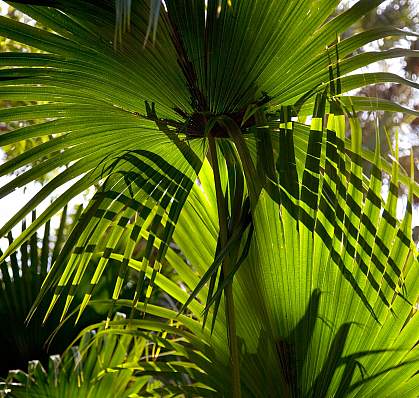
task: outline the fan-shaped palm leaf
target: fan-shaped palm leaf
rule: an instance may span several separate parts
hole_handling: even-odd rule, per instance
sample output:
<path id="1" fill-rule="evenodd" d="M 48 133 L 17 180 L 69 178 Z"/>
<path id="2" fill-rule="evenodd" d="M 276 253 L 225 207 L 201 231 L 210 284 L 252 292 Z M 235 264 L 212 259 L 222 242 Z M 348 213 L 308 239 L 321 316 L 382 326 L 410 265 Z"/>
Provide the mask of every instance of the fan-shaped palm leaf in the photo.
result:
<path id="1" fill-rule="evenodd" d="M 253 214 L 254 239 L 246 258 L 235 275 L 233 283 L 237 337 L 240 347 L 241 390 L 244 396 L 285 396 L 306 397 L 335 396 L 368 397 L 396 395 L 414 398 L 417 388 L 416 316 L 414 308 L 418 293 L 417 283 L 418 271 L 417 251 L 411 239 L 411 191 L 403 220 L 396 220 L 398 165 L 394 162 L 390 194 L 384 203 L 380 197 L 379 146 L 376 153 L 376 164 L 366 186 L 358 156 L 360 130 L 353 120 L 353 152 L 346 154 L 344 150 L 344 116 L 331 114 L 324 130 L 317 120 L 312 123 L 306 163 L 303 172 L 295 181 L 290 178 L 295 162 L 292 155 L 278 163 L 280 202 L 273 199 L 265 189 L 260 196 Z M 218 234 L 212 226 L 217 223 L 217 204 L 210 165 L 205 163 L 200 175 L 201 185 L 193 188 L 178 222 L 174 238 L 196 271 L 196 276 L 189 272 L 187 286 L 191 291 L 200 285 L 198 278 L 208 269 L 200 265 L 211 263 L 216 253 Z M 213 349 L 204 351 L 210 362 L 200 364 L 205 373 L 201 378 L 195 373 L 195 380 L 206 384 L 218 393 L 208 396 L 232 396 L 232 383 L 225 375 L 229 365 L 226 335 L 227 327 L 224 307 L 220 305 L 212 334 L 210 324 L 198 335 Z M 190 311 L 200 319 L 208 287 L 189 297 L 181 288 L 160 278 L 155 282 L 182 304 L 190 303 Z M 286 148 L 293 148 L 296 124 L 278 124 L 277 134 L 280 142 L 286 140 Z M 173 319 L 174 314 L 164 313 L 162 309 L 144 307 L 144 303 L 138 303 L 138 307 L 151 314 Z M 186 274 L 181 259 L 175 260 L 173 253 L 169 260 L 181 277 Z M 178 327 L 197 333 L 197 326 L 180 316 Z M 167 386 L 166 391 L 188 391 L 188 387 L 179 383 L 175 388 Z M 130 266 L 137 269 L 140 265 L 130 260 Z M 212 306 L 208 313 L 211 321 L 214 314 Z M 225 369 L 222 376 L 213 369 Z M 122 260 L 122 256 L 111 255 L 116 259 Z M 189 229 L 193 225 L 193 240 Z M 150 279 L 151 269 L 146 274 Z"/>
<path id="2" fill-rule="evenodd" d="M 131 32 L 122 33 L 128 25 L 120 10 L 115 39 L 114 2 L 23 1 L 18 7 L 51 30 L 46 31 L 1 18 L 0 33 L 44 51 L 40 54 L 1 54 L 0 98 L 45 101 L 49 103 L 0 111 L 7 120 L 46 118 L 46 122 L 1 135 L 1 144 L 54 133 L 54 139 L 1 166 L 4 175 L 50 152 L 56 153 L 0 189 L 1 196 L 60 166 L 69 167 L 49 183 L 0 230 L 2 235 L 64 183 L 73 184 L 9 247 L 8 256 L 72 197 L 98 182 L 102 184 L 66 243 L 42 289 L 56 285 L 54 305 L 65 286 L 72 285 L 62 316 L 68 309 L 93 255 L 106 235 L 106 247 L 81 307 L 83 311 L 111 256 L 123 256 L 113 297 L 116 301 L 136 242 L 147 239 L 146 251 L 140 266 L 138 290 L 132 304 L 148 311 L 150 294 L 163 261 L 168 259 L 172 236 L 201 276 L 209 277 L 207 306 L 194 301 L 198 290 L 181 302 L 199 316 L 191 305 L 220 308 L 220 315 L 213 317 L 215 357 L 232 361 L 232 396 L 240 396 L 240 390 L 251 396 L 341 394 L 368 394 L 376 381 L 382 380 L 381 388 L 402 371 L 388 372 L 388 366 L 413 366 L 399 344 L 411 331 L 412 320 L 403 328 L 415 298 L 413 282 L 417 264 L 409 233 L 409 216 L 399 225 L 395 217 L 395 190 L 382 210 L 377 177 L 365 178 L 359 159 L 370 156 L 360 149 L 359 127 L 352 117 L 352 143 L 345 140 L 342 92 L 376 82 L 393 81 L 416 85 L 391 74 L 345 75 L 379 58 L 392 57 L 395 53 L 351 56 L 362 45 L 388 35 L 407 35 L 404 31 L 391 28 L 364 32 L 339 42 L 336 37 L 382 1 L 361 0 L 339 16 L 329 19 L 340 1 L 238 1 L 220 9 L 219 1 L 170 1 L 161 9 L 155 44 L 143 44 L 158 19 L 146 0 L 131 3 Z M 292 118 L 316 97 L 311 129 L 292 123 Z M 359 340 L 349 336 L 359 322 L 365 325 L 363 339 L 377 329 L 377 338 L 369 339 L 368 355 L 358 350 Z M 399 105 L 351 98 L 353 108 L 400 110 Z M 208 150 L 215 186 L 195 182 Z M 113 253 L 120 238 L 128 229 L 131 239 L 122 253 Z M 210 197 L 210 210 L 197 203 L 199 184 Z M 360 380 L 354 371 L 372 363 L 371 379 Z M 325 104 L 331 102 L 328 135 L 323 141 Z M 230 395 L 230 384 L 218 381 L 214 388 Z M 243 339 L 248 358 L 239 353 L 238 338 Z M 375 349 L 398 350 L 375 358 Z M 393 166 L 393 186 L 399 182 L 397 166 Z M 380 171 L 389 167 L 376 159 L 375 166 Z M 265 348 L 266 362 L 261 364 L 258 354 Z M 343 365 L 353 378 L 340 377 Z M 225 311 L 220 305 L 221 291 L 225 291 Z M 227 319 L 228 343 L 221 321 Z M 144 276 L 151 280 L 144 295 Z M 239 233 L 246 233 L 245 243 L 239 243 Z M 278 386 L 271 383 L 275 376 L 282 378 Z M 397 55 L 417 55 L 397 49 Z M 402 341 L 411 349 L 410 337 Z M 151 14 L 152 26 L 146 23 Z M 386 321 L 386 327 L 375 329 Z"/>

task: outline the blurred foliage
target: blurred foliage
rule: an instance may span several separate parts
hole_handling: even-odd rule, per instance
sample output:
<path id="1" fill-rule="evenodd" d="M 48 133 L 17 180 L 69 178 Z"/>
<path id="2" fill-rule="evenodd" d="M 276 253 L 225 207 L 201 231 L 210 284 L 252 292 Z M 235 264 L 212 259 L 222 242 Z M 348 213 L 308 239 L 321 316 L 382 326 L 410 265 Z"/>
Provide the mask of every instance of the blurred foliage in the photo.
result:
<path id="1" fill-rule="evenodd" d="M 386 137 L 388 133 L 394 139 L 395 131 L 402 126 L 399 137 L 402 141 L 400 162 L 404 169 L 410 174 L 410 147 L 413 148 L 416 165 L 419 161 L 419 119 L 401 113 L 377 112 L 365 112 L 359 115 L 363 126 L 363 143 L 372 150 L 375 146 L 375 137 L 376 127 L 380 131 L 382 155 L 390 153 L 389 143 Z M 393 26 L 415 32 L 419 31 L 419 6 L 417 0 L 394 0 L 383 3 L 375 12 L 369 13 L 354 26 L 351 30 L 347 32 L 348 36 L 358 33 L 364 30 L 384 26 L 384 27 Z M 390 83 L 366 86 L 358 92 L 362 95 L 389 100 L 414 109 L 419 110 L 419 91 L 405 85 Z M 399 74 L 411 80 L 416 81 L 419 74 L 419 57 L 405 59 L 396 58 L 396 59 L 378 62 L 377 68 L 386 72 L 394 72 L 395 68 L 401 68 Z M 375 46 L 369 49 L 375 51 L 383 51 L 398 47 L 409 48 L 413 50 L 419 50 L 419 41 L 412 35 L 409 40 L 388 36 L 375 42 Z M 419 169 L 415 167 L 415 180 L 419 183 Z M 376 125 L 379 118 L 379 126 Z"/>

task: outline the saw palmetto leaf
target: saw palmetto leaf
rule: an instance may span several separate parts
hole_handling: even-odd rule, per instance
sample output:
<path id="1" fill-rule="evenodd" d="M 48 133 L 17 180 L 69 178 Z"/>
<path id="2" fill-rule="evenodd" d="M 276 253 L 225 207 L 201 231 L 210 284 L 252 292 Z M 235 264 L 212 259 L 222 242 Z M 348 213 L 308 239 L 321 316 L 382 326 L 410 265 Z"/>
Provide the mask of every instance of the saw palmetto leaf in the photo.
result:
<path id="1" fill-rule="evenodd" d="M 328 115 L 329 122 L 322 130 L 314 121 L 311 130 L 311 144 L 303 174 L 297 181 L 298 197 L 291 196 L 292 184 L 279 185 L 284 194 L 278 204 L 264 190 L 253 215 L 255 239 L 245 260 L 234 278 L 235 303 L 237 314 L 237 336 L 242 345 L 241 359 L 242 391 L 245 396 L 279 396 L 285 392 L 302 397 L 329 396 L 373 396 L 378 391 L 392 391 L 414 397 L 416 360 L 414 353 L 416 316 L 412 312 L 417 294 L 417 253 L 410 236 L 411 204 L 402 221 L 395 219 L 394 198 L 390 196 L 385 203 L 381 198 L 381 184 L 379 146 L 376 151 L 376 167 L 366 187 L 358 177 L 363 168 L 355 151 L 348 156 L 344 148 L 343 114 Z M 202 173 L 211 171 L 205 167 L 200 175 L 201 186 L 192 189 L 174 236 L 177 243 L 192 260 L 211 262 L 212 254 L 195 256 L 194 252 L 211 240 L 214 254 L 217 235 L 212 233 L 208 217 L 214 221 L 216 204 L 211 180 Z M 226 340 L 222 331 L 225 327 L 224 308 L 220 306 L 212 335 L 210 323 L 200 334 L 200 339 L 208 340 L 214 352 L 206 354 L 219 369 L 228 365 L 228 354 L 225 350 Z M 195 374 L 195 380 L 201 380 L 221 395 L 231 395 L 230 387 L 220 382 L 221 378 L 201 378 Z M 160 279 L 157 284 L 168 291 L 182 303 L 186 303 L 187 296 L 176 284 L 169 287 Z M 292 217 L 299 222 L 293 242 L 284 224 Z M 194 241 L 186 240 L 190 232 L 183 227 L 191 222 L 195 227 Z M 202 208 L 195 191 L 206 193 L 206 208 Z M 289 256 L 289 240 L 294 244 L 301 257 Z M 278 129 L 280 135 L 294 134 L 290 124 L 288 129 Z M 396 231 L 388 241 L 383 235 L 385 229 Z M 319 146 L 318 133 L 323 133 L 324 147 Z M 318 189 L 313 191 L 313 182 L 310 178 L 318 178 Z M 383 257 L 383 239 L 387 246 L 387 257 Z M 186 392 L 187 388 L 181 383 L 176 389 Z M 404 271 L 395 272 L 394 264 Z M 353 134 L 359 134 L 355 122 Z M 195 213 L 188 211 L 189 206 L 196 209 Z M 267 380 L 283 380 L 273 384 Z M 396 173 L 391 183 L 396 185 Z M 324 164 L 319 158 L 324 155 Z"/>
<path id="2" fill-rule="evenodd" d="M 349 157 L 344 148 L 344 115 L 329 115 L 329 123 L 318 134 L 323 135 L 325 163 L 319 161 L 319 141 L 309 143 L 308 158 L 303 174 L 297 181 L 300 195 L 296 196 L 290 183 L 279 183 L 284 193 L 278 204 L 264 191 L 253 214 L 255 240 L 245 261 L 237 273 L 234 281 L 235 303 L 237 311 L 237 336 L 245 348 L 241 358 L 242 389 L 250 396 L 272 396 L 284 394 L 284 390 L 295 396 L 311 397 L 324 396 L 374 396 L 377 391 L 394 392 L 414 396 L 413 389 L 417 384 L 415 354 L 416 337 L 413 331 L 417 316 L 412 314 L 417 295 L 417 251 L 411 240 L 411 202 L 402 221 L 396 219 L 394 204 L 398 194 L 394 187 L 385 203 L 381 198 L 381 180 L 379 152 L 377 148 L 375 169 L 365 187 L 357 145 Z M 202 231 L 202 238 L 195 240 L 198 247 L 211 236 L 204 223 L 195 217 L 194 222 Z M 270 377 L 283 379 L 283 387 L 269 385 L 266 381 Z M 183 250 L 182 236 L 180 227 L 174 237 Z M 310 140 L 315 138 L 318 125 L 312 125 Z M 397 185 L 397 164 L 390 184 Z M 280 135 L 293 134 L 292 130 L 278 129 Z M 259 367 L 259 382 L 251 383 L 257 377 L 253 366 Z M 296 221 L 294 231 L 289 227 L 290 219 Z M 264 342 L 263 351 L 258 351 L 261 338 Z M 216 322 L 215 330 L 223 326 L 221 320 Z M 184 250 L 193 252 L 190 241 Z M 317 190 L 313 189 L 314 178 L 318 180 Z M 353 134 L 359 134 L 355 122 Z M 272 360 L 267 359 L 273 348 Z M 292 156 L 288 164 L 293 165 Z"/>
<path id="3" fill-rule="evenodd" d="M 234 121 L 247 106 L 261 99 L 273 105 L 286 102 L 290 87 L 294 99 L 323 84 L 327 75 L 328 54 L 334 52 L 336 36 L 380 2 L 361 1 L 348 11 L 325 23 L 337 4 L 324 1 L 314 6 L 305 1 L 295 8 L 292 4 L 265 2 L 238 2 L 225 7 L 211 0 L 206 7 L 203 1 L 193 5 L 186 2 L 171 2 L 162 7 L 159 2 L 107 2 L 100 4 L 77 2 L 16 2 L 15 6 L 52 30 L 47 31 L 5 18 L 1 19 L 1 34 L 39 49 L 45 54 L 2 54 L 0 62 L 3 66 L 0 95 L 4 98 L 46 101 L 50 103 L 1 111 L 7 120 L 48 118 L 44 123 L 22 128 L 1 137 L 2 145 L 41 135 L 53 135 L 53 140 L 2 166 L 2 173 L 8 173 L 48 154 L 56 154 L 24 173 L 2 189 L 3 196 L 52 170 L 67 165 L 67 169 L 49 183 L 1 229 L 4 234 L 60 186 L 82 176 L 65 191 L 10 248 L 6 256 L 74 196 L 106 178 L 113 191 L 97 195 L 83 218 L 83 234 L 77 232 L 59 258 L 60 262 L 75 249 L 60 283 L 78 285 L 93 251 L 105 230 L 115 226 L 107 253 L 114 248 L 124 224 L 135 223 L 132 246 L 150 211 L 155 217 L 147 221 L 152 229 L 166 223 L 162 247 L 152 265 L 158 270 L 179 212 L 199 168 L 203 153 L 199 143 L 187 145 L 179 141 L 176 133 L 199 131 L 201 121 L 196 112 L 227 113 Z M 362 33 L 339 43 L 340 57 L 346 57 L 366 42 L 388 35 L 403 35 L 407 32 L 389 28 Z M 374 56 L 350 56 L 342 62 L 342 72 L 346 73 L 374 61 Z M 347 88 L 391 78 L 372 75 L 370 79 L 349 83 Z M 157 44 L 142 49 L 141 44 L 152 32 Z M 179 172 L 177 176 L 167 174 L 162 158 Z M 387 57 L 413 55 L 401 49 L 388 53 Z M 125 270 L 122 266 L 114 296 L 117 297 Z M 253 52 L 244 51 L 247 42 L 252 42 Z M 147 147 L 150 155 L 134 151 Z M 157 161 L 153 153 L 166 154 Z M 151 107 L 144 106 L 147 100 L 155 103 Z M 152 255 L 150 241 L 147 259 Z M 100 267 L 106 269 L 106 257 Z M 162 187 L 151 191 L 156 184 Z M 131 254 L 127 247 L 126 258 Z"/>
<path id="4" fill-rule="evenodd" d="M 410 187 L 411 195 L 419 191 L 402 170 L 362 148 L 360 126 L 353 113 L 359 110 L 405 110 L 399 105 L 379 100 L 345 96 L 345 92 L 370 84 L 393 82 L 417 87 L 416 83 L 389 73 L 349 74 L 380 59 L 418 55 L 409 50 L 394 49 L 384 53 L 353 54 L 363 45 L 388 36 L 417 35 L 397 28 L 376 28 L 339 41 L 339 36 L 382 1 L 359 0 L 349 10 L 332 17 L 340 1 L 187 1 L 74 1 L 52 0 L 11 2 L 46 29 L 0 17 L 0 34 L 40 50 L 40 53 L 0 53 L 0 99 L 36 101 L 33 105 L 0 110 L 0 116 L 9 121 L 41 121 L 1 135 L 0 144 L 5 145 L 44 135 L 51 139 L 0 166 L 0 175 L 24 170 L 0 190 L 0 198 L 55 169 L 60 171 L 0 229 L 4 236 L 29 213 L 60 188 L 58 197 L 13 241 L 3 257 L 9 256 L 20 246 L 24 248 L 31 236 L 72 198 L 95 185 L 97 190 L 60 251 L 43 285 L 36 307 L 47 291 L 55 289 L 47 317 L 60 298 L 64 298 L 63 319 L 85 279 L 89 282 L 78 315 L 86 308 L 111 260 L 120 262 L 109 311 L 119 306 L 122 286 L 129 271 L 139 276 L 133 300 L 124 303 L 162 321 L 131 319 L 108 327 L 131 326 L 183 337 L 206 358 L 198 363 L 190 349 L 179 361 L 155 364 L 154 372 L 170 373 L 177 381 L 162 387 L 177 393 L 191 391 L 228 396 L 374 396 L 376 390 L 409 395 L 414 389 L 414 304 L 417 298 L 417 253 L 410 236 L 411 199 L 403 221 L 396 218 L 397 189 L 401 182 Z M 176 311 L 169 312 L 151 300 L 154 285 L 166 291 L 187 312 L 176 319 Z M 384 170 L 391 175 L 390 194 L 385 202 L 381 200 L 381 174 Z M 180 286 L 159 273 L 167 263 L 185 283 Z M 312 116 L 310 128 L 296 121 L 307 115 Z M 374 163 L 371 176 L 365 175 L 364 161 Z M 135 252 L 140 245 L 143 251 L 137 259 Z M 141 371 L 153 369 L 137 363 Z M 345 129 L 350 124 L 350 140 Z"/>
<path id="5" fill-rule="evenodd" d="M 48 184 L 14 217 L 4 227 L 3 232 L 7 231 L 27 212 L 34 208 L 57 188 L 77 176 L 85 175 L 56 200 L 54 204 L 28 228 L 27 235 L 34 231 L 74 195 L 83 191 L 97 181 L 106 179 L 107 192 L 98 193 L 76 229 L 58 259 L 59 264 L 75 249 L 65 272 L 60 278 L 59 286 L 71 280 L 75 288 L 83 277 L 89 260 L 104 232 L 113 227 L 115 231 L 110 238 L 100 270 L 105 268 L 109 254 L 118 242 L 118 232 L 132 222 L 134 227 L 131 249 L 136 245 L 139 229 L 150 224 L 152 240 L 163 225 L 163 243 L 157 253 L 156 271 L 163 257 L 181 207 L 194 180 L 200 161 L 193 148 L 180 142 L 173 131 L 150 120 L 142 111 L 145 99 L 154 100 L 154 96 L 146 94 L 142 99 L 134 92 L 143 92 L 143 82 L 150 84 L 152 80 L 127 76 L 131 56 L 123 48 L 119 48 L 121 64 L 113 49 L 106 50 L 101 61 L 97 57 L 97 50 L 91 48 L 92 38 L 84 26 L 61 13 L 59 18 L 54 20 L 53 29 L 60 33 L 67 31 L 66 38 L 5 20 L 3 34 L 8 34 L 17 40 L 27 41 L 54 54 L 40 68 L 32 67 L 40 63 L 30 56 L 22 62 L 28 67 L 11 75 L 22 79 L 28 95 L 39 100 L 47 92 L 69 89 L 78 80 L 87 84 L 85 93 L 95 91 L 99 97 L 92 96 L 80 107 L 80 102 L 72 100 L 72 95 L 63 100 L 56 98 L 55 104 L 37 105 L 23 117 L 31 118 L 38 110 L 51 120 L 38 126 L 37 132 L 22 130 L 18 137 L 8 137 L 9 142 L 24 139 L 34 134 L 54 134 L 55 138 L 43 147 L 38 147 L 35 154 L 27 154 L 3 166 L 3 174 L 27 164 L 32 158 L 42 156 L 42 152 L 54 152 L 55 156 L 27 174 L 22 175 L 3 188 L 3 195 L 28 182 L 29 174 L 33 177 L 62 166 L 69 165 L 57 178 Z M 22 10 L 45 24 L 51 23 L 51 18 L 57 11 L 31 6 L 22 6 Z M 62 63 L 66 44 L 73 46 L 73 67 L 58 70 L 51 64 Z M 179 69 L 167 50 L 162 56 L 167 58 L 160 65 L 166 64 L 164 72 L 150 71 L 162 84 L 167 86 L 159 76 L 170 74 L 168 68 Z M 74 129 L 75 114 L 69 109 L 69 114 L 65 110 L 68 106 L 74 109 L 82 118 L 78 131 Z M 124 274 L 122 265 L 114 296 L 118 297 Z M 114 65 L 119 63 L 126 83 L 122 84 Z M 76 51 L 73 40 L 77 37 L 76 41 L 84 42 L 85 50 Z M 152 65 L 159 50 L 150 50 L 147 57 Z M 72 248 L 72 244 L 82 248 L 87 238 L 90 242 L 88 251 Z M 106 22 L 108 16 L 106 6 L 97 10 Z M 39 79 L 46 81 L 41 90 L 30 79 Z M 160 117 L 165 115 L 164 107 L 156 101 L 156 105 Z M 97 43 L 102 50 L 106 48 L 106 40 L 103 36 Z M 66 310 L 70 304 L 75 291 L 73 287 L 66 304 Z M 15 248 L 27 238 L 23 235 L 14 242 Z M 13 85 L 0 90 L 6 95 L 7 90 L 19 89 Z M 140 147 L 148 147 L 147 151 L 134 152 L 141 141 Z M 170 90 L 179 93 L 185 88 L 180 85 Z M 102 273 L 98 270 L 92 282 L 93 286 Z M 161 156 L 165 144 L 168 151 L 166 159 Z M 184 109 L 189 107 L 188 101 L 177 105 Z M 183 79 L 179 70 L 176 84 Z M 128 118 L 125 124 L 120 118 L 123 114 Z M 169 115 L 176 118 L 174 111 L 169 109 Z M 4 69 L 5 79 L 11 74 Z M 126 249 L 126 257 L 130 258 L 130 250 Z M 137 90 L 132 88 L 135 83 L 139 85 Z M 56 293 L 56 299 L 60 294 L 60 287 Z M 54 268 L 49 280 L 54 278 Z M 99 120 L 93 114 L 102 115 Z M 139 33 L 134 23 L 133 30 Z M 74 91 L 84 91 L 79 87 Z M 102 133 L 102 145 L 99 137 Z"/>

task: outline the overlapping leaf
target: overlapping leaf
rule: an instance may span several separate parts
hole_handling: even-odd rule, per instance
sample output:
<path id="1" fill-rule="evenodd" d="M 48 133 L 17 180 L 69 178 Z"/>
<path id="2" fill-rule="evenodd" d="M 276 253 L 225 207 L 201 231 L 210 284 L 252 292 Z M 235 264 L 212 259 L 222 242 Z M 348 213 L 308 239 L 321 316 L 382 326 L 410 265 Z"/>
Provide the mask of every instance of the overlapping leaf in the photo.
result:
<path id="1" fill-rule="evenodd" d="M 187 338 L 201 350 L 212 349 L 203 384 L 225 396 L 232 395 L 225 371 L 229 365 L 226 317 L 221 293 L 227 286 L 233 291 L 237 316 L 237 341 L 241 347 L 241 383 L 244 396 L 372 396 L 381 391 L 413 394 L 415 382 L 414 334 L 417 317 L 410 315 L 417 296 L 417 253 L 410 236 L 411 204 L 401 223 L 396 217 L 395 207 L 398 184 L 410 181 L 393 165 L 390 195 L 384 205 L 380 198 L 380 171 L 389 169 L 389 165 L 361 149 L 359 124 L 350 116 L 352 139 L 346 140 L 342 108 L 400 110 L 399 106 L 381 101 L 342 97 L 343 92 L 376 82 L 393 81 L 416 86 L 391 74 L 344 75 L 385 57 L 417 55 L 399 48 L 384 54 L 351 55 L 361 46 L 382 37 L 408 34 L 393 28 L 374 29 L 339 42 L 338 36 L 382 1 L 361 0 L 347 11 L 330 20 L 338 1 L 239 1 L 221 9 L 219 1 L 167 1 L 167 10 L 157 2 L 142 1 L 123 2 L 105 1 L 35 1 L 15 2 L 20 9 L 50 29 L 41 29 L 0 17 L 0 34 L 42 50 L 42 54 L 0 54 L 0 99 L 42 101 L 36 105 L 0 110 L 4 120 L 46 120 L 0 136 L 3 145 L 38 136 L 52 135 L 52 139 L 0 167 L 2 176 L 40 159 L 45 159 L 0 189 L 1 198 L 54 169 L 61 171 L 0 229 L 1 236 L 63 185 L 65 190 L 12 244 L 4 256 L 10 255 L 72 198 L 95 184 L 101 185 L 68 239 L 43 287 L 43 292 L 55 285 L 54 303 L 69 286 L 63 317 L 89 267 L 95 272 L 79 312 L 83 311 L 110 258 L 121 261 L 112 300 L 115 307 L 128 268 L 140 274 L 132 307 L 170 321 L 176 314 L 149 303 L 154 284 L 158 284 L 199 318 L 201 308 L 214 321 L 199 335 L 197 320 L 179 316 L 180 328 L 149 320 L 137 321 L 138 327 L 158 331 L 164 329 Z M 231 238 L 240 227 L 252 225 L 249 241 L 232 243 L 236 255 L 226 249 L 228 240 L 219 238 L 217 208 L 228 203 Z M 213 188 L 211 167 L 204 162 L 206 134 L 229 141 L 219 152 L 221 182 Z M 185 291 L 158 274 L 163 261 L 169 261 L 192 293 L 190 303 Z M 151 370 L 186 373 L 190 364 L 158 364 Z M 314 115 L 310 129 L 291 120 L 297 113 Z M 228 257 L 235 275 L 224 275 L 214 264 Z M 364 175 L 361 159 L 375 160 L 371 178 Z M 145 250 L 139 262 L 131 257 L 138 242 L 144 242 Z M 188 260 L 188 264 L 168 247 L 173 238 Z M 208 287 L 198 280 L 210 270 Z M 203 392 L 203 385 L 192 385 L 183 389 Z M 228 145 L 232 147 L 233 162 L 225 149 Z M 330 62 L 331 54 L 339 54 L 337 61 Z M 335 79 L 329 71 L 340 68 Z M 215 319 L 211 303 L 219 312 Z M 411 192 L 419 190 L 410 183 Z M 115 249 L 123 241 L 123 250 Z"/>

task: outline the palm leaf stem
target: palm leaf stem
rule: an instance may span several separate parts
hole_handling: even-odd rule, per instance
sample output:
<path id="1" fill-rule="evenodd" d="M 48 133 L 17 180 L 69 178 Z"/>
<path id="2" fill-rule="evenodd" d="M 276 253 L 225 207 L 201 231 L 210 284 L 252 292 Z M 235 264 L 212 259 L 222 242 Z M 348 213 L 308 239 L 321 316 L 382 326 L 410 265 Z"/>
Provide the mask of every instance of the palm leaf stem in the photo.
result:
<path id="1" fill-rule="evenodd" d="M 232 398 L 241 398 L 240 371 L 239 353 L 237 341 L 233 292 L 233 287 L 231 283 L 224 288 L 225 296 L 225 303 L 227 319 L 227 334 L 229 343 L 230 357 L 230 361 L 232 376 Z M 218 213 L 220 233 L 221 251 L 228 242 L 228 223 L 226 203 L 222 189 L 220 173 L 217 156 L 216 144 L 214 137 L 210 134 L 208 138 L 209 146 L 208 156 L 213 169 L 215 187 Z M 224 275 L 230 275 L 230 269 L 229 256 L 225 256 L 223 260 L 222 269 Z"/>

